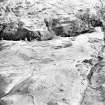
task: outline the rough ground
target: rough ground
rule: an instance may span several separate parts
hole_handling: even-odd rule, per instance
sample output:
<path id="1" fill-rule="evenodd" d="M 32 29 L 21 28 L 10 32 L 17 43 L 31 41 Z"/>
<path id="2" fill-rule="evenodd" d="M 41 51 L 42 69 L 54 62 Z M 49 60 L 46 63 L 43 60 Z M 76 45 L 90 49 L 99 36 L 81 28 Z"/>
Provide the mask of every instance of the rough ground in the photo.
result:
<path id="1" fill-rule="evenodd" d="M 100 4 L 99 0 L 67 0 L 21 0 L 4 0 L 4 2 L 0 3 L 0 22 L 15 22 L 20 21 L 24 22 L 25 27 L 26 27 L 31 30 L 46 30 L 46 28 L 43 20 L 45 19 L 43 18 L 52 18 L 59 19 L 61 21 L 66 21 L 75 20 L 76 17 L 75 16 L 76 12 L 81 9 L 85 10 L 86 8 L 90 8 L 92 13 L 94 13 L 95 12 L 94 7 L 96 4 L 100 5 Z"/>
<path id="2" fill-rule="evenodd" d="M 62 38 L 58 36 L 52 40 L 42 41 L 34 41 L 36 40 L 30 42 L 26 41 L 8 41 L 4 40 L 0 41 L 0 105 L 105 105 L 105 69 L 105 53 L 103 54 L 104 58 L 100 63 L 97 58 L 99 52 L 103 44 L 103 32 L 101 32 L 100 28 L 96 28 L 96 32 L 84 34 L 74 37 L 62 37 Z M 78 10 L 87 8 L 87 7 L 91 8 L 91 12 L 95 13 L 93 6 L 98 3 L 100 5 L 98 0 L 6 0 L 2 0 L 0 4 L 0 23 L 7 22 L 5 23 L 11 22 L 15 22 L 16 24 L 20 21 L 25 22 L 24 27 L 30 30 L 47 30 L 44 22 L 44 18 L 55 18 L 63 22 L 73 20 L 75 20 L 75 14 Z"/>
<path id="3" fill-rule="evenodd" d="M 1 42 L 3 47 L 3 48 L 0 52 L 0 93 L 1 101 L 0 105 L 96 105 L 96 102 L 92 104 L 92 98 L 87 99 L 89 97 L 85 94 L 87 93 L 90 98 L 92 90 L 87 88 L 89 88 L 89 84 L 87 78 L 87 76 L 89 73 L 94 64 L 97 63 L 97 54 L 101 47 L 103 43 L 102 39 L 104 34 L 100 31 L 98 31 L 93 33 L 87 34 L 83 34 L 77 37 L 71 38 L 63 38 L 57 37 L 59 38 L 48 41 L 40 41 L 42 42 L 35 41 L 31 42 L 19 41 L 3 41 Z M 104 103 L 100 103 L 102 104 L 97 104 L 98 105 L 104 105 Z M 91 61 L 92 62 L 87 62 L 87 61 Z M 101 102 L 99 101 L 94 101 L 97 102 Z M 95 95 L 96 97 L 96 93 L 94 93 Z"/>

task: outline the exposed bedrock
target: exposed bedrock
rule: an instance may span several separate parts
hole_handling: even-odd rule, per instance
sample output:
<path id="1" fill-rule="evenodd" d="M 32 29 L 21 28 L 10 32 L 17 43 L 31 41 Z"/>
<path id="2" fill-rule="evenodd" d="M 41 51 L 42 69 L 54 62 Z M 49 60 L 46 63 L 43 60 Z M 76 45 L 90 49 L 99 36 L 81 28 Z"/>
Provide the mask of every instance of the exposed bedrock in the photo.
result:
<path id="1" fill-rule="evenodd" d="M 39 31 L 32 31 L 27 29 L 23 27 L 17 27 L 19 28 L 15 27 L 13 27 L 13 25 L 11 29 L 11 22 L 10 24 L 0 24 L 0 40 L 11 40 L 15 41 L 24 40 L 25 42 L 25 40 L 29 41 L 36 40 L 40 41 L 43 40 L 48 40 L 52 39 L 52 34 L 48 31 L 46 30 L 44 31 L 45 30 L 41 31 L 37 30 Z"/>
<path id="2" fill-rule="evenodd" d="M 26 40 L 30 41 L 35 39 L 39 39 L 40 37 L 38 33 L 39 32 L 36 32 L 30 31 L 24 28 L 20 29 L 12 30 L 13 29 L 8 29 L 8 27 L 6 26 L 2 26 L 3 28 L 1 30 L 0 35 L 0 39 L 3 40 L 11 40 L 15 41 L 22 40 Z"/>
<path id="3" fill-rule="evenodd" d="M 89 24 L 88 24 L 85 22 L 79 19 L 74 20 L 70 21 L 67 21 L 61 22 L 57 19 L 53 19 L 49 20 L 45 19 L 44 22 L 46 26 L 47 30 L 43 30 L 33 31 L 27 29 L 22 26 L 14 27 L 16 26 L 11 25 L 11 23 L 5 24 L 0 24 L 0 39 L 7 40 L 19 41 L 20 40 L 25 40 L 29 41 L 36 40 L 40 41 L 45 40 L 50 40 L 54 38 L 54 36 L 69 37 L 73 37 L 74 35 L 74 37 L 80 34 L 86 33 L 90 33 L 95 31 L 95 27 L 102 27 L 102 22 L 98 19 L 90 19 Z"/>
<path id="4" fill-rule="evenodd" d="M 66 20 L 62 22 L 58 21 L 60 20 L 55 19 L 49 20 L 51 21 L 47 20 L 49 21 L 46 20 L 45 22 L 47 27 L 49 27 L 49 30 L 51 28 L 55 33 L 57 36 L 66 37 L 71 37 L 79 35 L 85 33 L 90 33 L 95 31 L 95 29 L 93 28 L 98 27 L 102 27 L 102 21 L 101 23 L 100 19 L 97 19 L 93 18 L 89 20 L 88 21 L 87 23 L 80 19 L 70 20 L 72 21 L 66 21 Z"/>
<path id="5" fill-rule="evenodd" d="M 89 84 L 87 88 L 86 92 L 84 96 L 84 100 L 82 104 L 83 105 L 104 105 L 105 103 L 105 61 L 101 61 L 99 62 L 93 66 L 91 70 L 90 71 L 90 72 L 87 77 L 89 81 Z"/>
<path id="6" fill-rule="evenodd" d="M 99 88 L 101 86 L 105 83 L 105 73 L 104 75 L 105 69 L 104 71 L 105 67 L 105 61 L 102 61 L 98 62 L 98 63 L 93 66 L 95 67 L 92 67 L 92 68 L 89 74 L 88 73 L 88 78 L 90 86 L 95 89 Z"/>

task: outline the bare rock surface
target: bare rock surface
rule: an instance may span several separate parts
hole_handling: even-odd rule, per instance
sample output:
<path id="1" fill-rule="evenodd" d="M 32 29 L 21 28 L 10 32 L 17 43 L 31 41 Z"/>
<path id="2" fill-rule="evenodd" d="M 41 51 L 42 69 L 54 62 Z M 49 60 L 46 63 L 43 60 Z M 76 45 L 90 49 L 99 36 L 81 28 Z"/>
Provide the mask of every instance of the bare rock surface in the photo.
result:
<path id="1" fill-rule="evenodd" d="M 0 5 L 0 21 L 2 22 L 6 21 L 7 22 L 14 22 L 21 21 L 26 25 L 24 26 L 32 30 L 46 29 L 44 22 L 44 18 L 52 19 L 54 18 L 59 20 L 60 21 L 65 22 L 65 20 L 67 21 L 74 20 L 76 19 L 75 14 L 79 9 L 81 9 L 85 10 L 87 8 L 91 8 L 92 13 L 96 12 L 95 11 L 93 7 L 98 3 L 100 4 L 98 0 L 66 0 L 58 0 L 60 1 L 52 0 L 21 0 L 17 0 L 11 1 L 13 0 L 6 0 L 8 1 L 1 2 Z"/>
<path id="2" fill-rule="evenodd" d="M 81 9 L 85 11 L 86 8 L 91 8 L 91 12 L 93 13 L 95 12 L 93 6 L 99 4 L 98 0 L 54 0 L 5 0 L 0 1 L 0 33 L 2 29 L 2 23 L 14 23 L 16 29 L 19 22 L 23 23 L 23 29 L 28 30 L 28 38 L 29 36 L 29 32 L 33 31 L 36 36 L 40 34 L 36 33 L 40 30 L 41 39 L 43 41 L 36 41 L 34 40 L 28 41 L 23 38 L 24 41 L 6 41 L 7 37 L 10 38 L 9 33 L 11 35 L 13 31 L 12 28 L 7 27 L 5 32 L 7 36 L 5 40 L 0 39 L 0 105 L 105 105 L 105 74 L 104 76 L 105 70 L 105 60 L 99 62 L 97 57 L 100 50 L 103 44 L 103 33 L 99 27 L 92 33 L 81 34 L 84 30 L 87 31 L 88 29 L 88 24 L 86 24 L 82 21 L 76 21 L 76 13 Z M 44 19 L 48 19 L 49 24 L 53 19 L 60 21 L 55 21 L 55 26 L 55 31 L 52 29 L 55 33 L 51 33 L 46 26 Z M 52 38 L 52 34 L 56 34 L 57 36 L 56 38 Z M 77 33 L 76 36 L 69 32 L 73 32 Z M 22 36 L 20 31 L 17 35 Z M 73 25 L 68 22 L 72 21 Z M 15 37 L 20 40 L 18 36 Z M 47 40 L 51 38 L 53 40 Z M 77 36 L 78 33 L 81 35 Z M 74 36 L 76 37 L 71 37 L 71 35 Z M 53 29 L 54 27 L 49 27 Z M 14 33 L 16 30 L 14 28 Z M 22 31 L 24 36 L 24 31 Z M 105 53 L 103 55 L 105 58 Z M 74 30 L 71 29 L 74 28 Z"/>
<path id="3" fill-rule="evenodd" d="M 48 41 L 40 41 L 42 42 L 34 41 L 30 42 L 20 41 L 4 41 L 0 42 L 2 43 L 4 47 L 0 52 L 0 92 L 1 104 L 4 105 L 58 105 L 80 105 L 83 100 L 84 96 L 84 92 L 86 93 L 86 92 L 90 93 L 92 91 L 90 90 L 86 91 L 87 88 L 89 88 L 88 85 L 87 77 L 92 67 L 92 65 L 96 63 L 98 61 L 95 58 L 103 43 L 102 39 L 103 37 L 103 33 L 101 32 L 95 32 L 88 34 L 84 34 L 74 38 L 61 38 L 59 37 L 55 39 Z M 92 81 L 94 81 L 94 77 L 92 77 Z M 90 59 L 91 63 L 88 62 Z M 85 96 L 86 97 L 85 99 L 89 96 Z M 96 87 L 96 84 L 92 84 L 95 85 Z"/>

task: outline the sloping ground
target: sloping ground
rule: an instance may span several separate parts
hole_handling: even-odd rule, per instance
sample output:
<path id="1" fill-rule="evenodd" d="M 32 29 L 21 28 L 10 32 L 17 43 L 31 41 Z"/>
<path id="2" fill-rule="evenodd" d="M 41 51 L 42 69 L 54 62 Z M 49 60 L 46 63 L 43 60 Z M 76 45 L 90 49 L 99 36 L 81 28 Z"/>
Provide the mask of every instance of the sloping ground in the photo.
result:
<path id="1" fill-rule="evenodd" d="M 102 39 L 103 37 L 103 33 L 101 32 L 93 32 L 95 33 L 88 34 L 84 34 L 74 38 L 61 38 L 55 39 L 48 41 L 43 41 L 39 42 L 35 41 L 31 42 L 17 41 L 18 42 L 12 41 L 1 41 L 2 45 L 3 43 L 4 49 L 0 51 L 0 92 L 1 102 L 0 104 L 5 105 L 59 105 L 81 105 L 82 102 L 86 92 L 85 92 L 87 87 L 88 87 L 87 75 L 88 75 L 92 67 L 97 61 L 97 54 L 101 47 L 103 43 Z M 90 104 L 85 104 L 88 105 Z"/>

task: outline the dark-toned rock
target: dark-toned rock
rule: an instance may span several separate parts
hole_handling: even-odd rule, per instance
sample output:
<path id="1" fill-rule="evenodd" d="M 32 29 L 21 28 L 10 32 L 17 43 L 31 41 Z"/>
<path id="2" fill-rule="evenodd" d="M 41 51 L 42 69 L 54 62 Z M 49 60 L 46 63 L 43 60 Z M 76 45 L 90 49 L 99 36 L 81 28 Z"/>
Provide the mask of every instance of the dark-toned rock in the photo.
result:
<path id="1" fill-rule="evenodd" d="M 92 67 L 91 71 L 90 69 L 90 72 L 87 77 L 89 81 L 89 83 L 92 88 L 96 88 L 96 89 L 103 85 L 105 82 L 105 73 L 104 75 L 105 71 L 105 62 L 103 61 L 102 61 L 98 62 L 98 63 L 93 66 L 95 67 Z"/>
<path id="2" fill-rule="evenodd" d="M 59 105 L 56 103 L 58 102 L 50 101 L 46 104 L 49 105 Z"/>
<path id="3" fill-rule="evenodd" d="M 87 76 L 89 81 L 89 84 L 85 92 L 84 96 L 84 100 L 83 100 L 81 105 L 104 105 L 105 101 L 105 61 L 101 61 L 99 62 L 94 65 L 90 71 L 89 75 Z"/>
<path id="4" fill-rule="evenodd" d="M 7 26 L 7 24 L 3 25 L 5 24 L 1 24 L 0 33 L 0 40 L 11 40 L 15 41 L 24 40 L 25 42 L 25 40 L 29 41 L 33 40 L 37 39 L 35 40 L 40 40 L 40 36 L 41 37 L 39 33 L 36 31 L 36 32 L 28 30 L 28 29 L 21 27 L 23 28 L 20 28 L 14 29 L 14 27 L 10 27 L 9 23 Z"/>
<path id="5" fill-rule="evenodd" d="M 24 29 L 24 24 L 21 22 L 17 23 L 19 24 L 11 23 L 6 24 L 8 23 L 2 24 L 0 26 L 0 40 L 12 40 L 14 41 L 25 40 L 29 41 L 36 40 L 40 41 L 45 40 L 49 40 L 53 39 L 54 36 L 69 37 L 71 37 L 76 36 L 80 34 L 94 32 L 95 30 L 94 28 L 90 26 L 86 23 L 83 21 L 79 19 L 74 20 L 65 22 L 61 22 L 57 19 L 49 19 L 51 20 L 44 19 L 45 24 L 47 28 L 47 32 L 46 30 L 44 31 L 32 31 L 25 28 Z M 94 25 L 92 26 L 97 26 L 101 24 L 98 20 L 96 22 L 96 20 L 92 20 L 91 23 Z M 97 22 L 98 21 L 98 24 Z"/>
<path id="6" fill-rule="evenodd" d="M 92 59 L 88 59 L 90 60 L 86 59 L 82 61 L 84 62 L 82 63 L 86 63 L 92 65 L 93 65 Z"/>
<path id="7" fill-rule="evenodd" d="M 60 36 L 65 37 L 70 36 L 65 33 L 63 28 L 65 27 L 61 26 L 58 26 L 60 27 L 53 28 L 53 30 L 57 36 Z"/>
<path id="8" fill-rule="evenodd" d="M 103 24 L 99 17 L 95 15 L 91 15 L 89 19 L 89 24 L 90 24 L 94 27 L 102 27 Z"/>
<path id="9" fill-rule="evenodd" d="M 76 36 L 80 34 L 89 33 L 93 32 L 96 30 L 92 27 L 88 27 L 88 25 L 84 22 L 80 20 L 76 20 L 74 21 L 69 21 L 68 23 L 62 24 L 60 25 L 62 26 L 54 27 L 52 28 L 56 34 L 57 36 L 68 37 Z"/>
<path id="10" fill-rule="evenodd" d="M 91 25 L 94 27 L 102 27 L 102 21 L 99 20 L 101 19 L 94 19 L 90 20 Z"/>
<path id="11" fill-rule="evenodd" d="M 2 40 L 3 36 L 3 32 L 6 27 L 6 24 L 0 24 L 0 40 Z"/>

